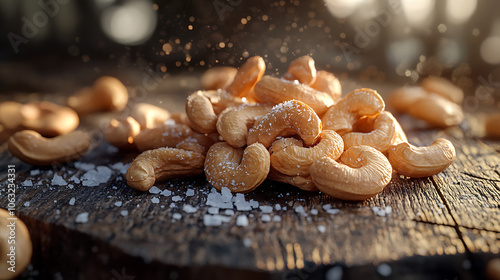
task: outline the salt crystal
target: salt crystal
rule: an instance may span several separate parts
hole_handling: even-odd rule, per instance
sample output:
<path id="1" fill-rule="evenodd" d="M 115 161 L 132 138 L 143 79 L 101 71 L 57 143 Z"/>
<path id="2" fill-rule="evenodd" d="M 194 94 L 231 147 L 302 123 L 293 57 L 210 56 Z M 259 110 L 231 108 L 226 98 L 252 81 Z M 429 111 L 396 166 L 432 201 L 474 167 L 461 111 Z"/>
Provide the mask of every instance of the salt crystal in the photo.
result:
<path id="1" fill-rule="evenodd" d="M 325 211 L 329 214 L 336 214 L 340 212 L 340 210 L 338 209 L 329 209 Z"/>
<path id="2" fill-rule="evenodd" d="M 213 192 L 207 196 L 207 200 L 206 204 L 210 206 L 212 206 L 223 209 L 232 209 L 233 207 L 233 205 L 231 201 L 225 201 L 226 199 L 222 197 L 221 193 Z"/>
<path id="3" fill-rule="evenodd" d="M 68 184 L 67 186 L 69 189 L 73 189 L 74 187 L 74 185 L 72 184 Z"/>
<path id="4" fill-rule="evenodd" d="M 273 211 L 273 207 L 271 206 L 263 206 L 265 205 L 259 207 L 262 212 L 265 213 L 272 213 Z"/>
<path id="5" fill-rule="evenodd" d="M 249 202 L 245 201 L 239 201 L 234 203 L 238 211 L 248 211 L 252 210 L 251 204 Z"/>
<path id="6" fill-rule="evenodd" d="M 29 207 L 30 206 L 30 202 L 28 201 L 24 203 L 25 208 L 26 207 Z"/>
<path id="7" fill-rule="evenodd" d="M 122 162 L 118 162 L 109 166 L 111 167 L 111 168 L 115 170 L 121 170 L 119 169 L 123 168 L 124 164 Z"/>
<path id="8" fill-rule="evenodd" d="M 151 200 L 151 202 L 155 204 L 159 203 L 159 198 L 155 197 L 154 196 Z"/>
<path id="9" fill-rule="evenodd" d="M 163 190 L 161 193 L 161 195 L 165 196 L 169 196 L 173 193 L 169 190 Z"/>
<path id="10" fill-rule="evenodd" d="M 331 209 L 331 205 L 329 204 L 325 204 L 327 205 L 323 205 L 322 207 L 325 211 Z"/>
<path id="11" fill-rule="evenodd" d="M 280 204 L 276 204 L 275 207 L 275 208 L 277 211 L 281 210 L 281 205 Z"/>
<path id="12" fill-rule="evenodd" d="M 445 208 L 445 205 L 441 203 L 438 203 L 438 207 L 442 209 Z"/>
<path id="13" fill-rule="evenodd" d="M 187 213 L 194 213 L 199 209 L 188 204 L 184 204 L 183 207 L 183 211 Z"/>
<path id="14" fill-rule="evenodd" d="M 318 215 L 318 209 L 311 209 L 310 212 L 312 215 Z"/>
<path id="15" fill-rule="evenodd" d="M 127 173 L 128 168 L 130 165 L 130 163 L 126 164 L 125 163 L 121 169 L 120 168 L 120 173 L 124 175 Z"/>
<path id="16" fill-rule="evenodd" d="M 128 210 L 122 210 L 120 213 L 121 215 L 125 217 L 128 216 Z"/>
<path id="17" fill-rule="evenodd" d="M 86 223 L 88 222 L 88 218 L 89 214 L 88 212 L 84 212 L 79 214 L 76 216 L 75 222 L 78 223 Z"/>
<path id="18" fill-rule="evenodd" d="M 182 200 L 182 197 L 178 195 L 172 197 L 172 201 L 177 202 Z"/>
<path id="19" fill-rule="evenodd" d="M 26 179 L 22 184 L 22 186 L 30 187 L 34 185 L 33 184 L 31 180 L 30 179 Z"/>
<path id="20" fill-rule="evenodd" d="M 388 265 L 384 263 L 382 264 L 380 264 L 377 268 L 377 272 L 381 275 L 385 277 L 387 277 L 391 275 L 392 273 L 392 268 Z"/>
<path id="21" fill-rule="evenodd" d="M 219 226 L 222 224 L 222 220 L 219 215 L 211 215 L 206 214 L 203 218 L 203 222 L 205 226 Z"/>
<path id="22" fill-rule="evenodd" d="M 295 212 L 301 214 L 306 215 L 306 214 L 305 210 L 303 206 L 299 206 L 295 207 Z"/>
<path id="23" fill-rule="evenodd" d="M 208 213 L 213 214 L 218 214 L 219 212 L 219 208 L 215 207 L 209 207 L 208 209 Z"/>
<path id="24" fill-rule="evenodd" d="M 259 202 L 252 199 L 249 201 L 250 206 L 255 209 L 259 207 Z"/>
<path id="25" fill-rule="evenodd" d="M 282 216 L 274 216 L 272 220 L 275 222 L 280 222 L 282 220 L 281 217 Z"/>
<path id="26" fill-rule="evenodd" d="M 74 205 L 75 205 L 76 200 L 73 196 L 69 201 L 69 205 L 73 206 Z"/>
<path id="27" fill-rule="evenodd" d="M 238 226 L 244 226 L 242 227 L 248 226 L 249 222 L 248 219 L 246 215 L 241 215 L 237 217 L 236 224 Z"/>
<path id="28" fill-rule="evenodd" d="M 318 225 L 318 231 L 322 233 L 324 233 L 326 231 L 326 227 L 323 225 Z"/>
<path id="29" fill-rule="evenodd" d="M 341 280 L 343 275 L 343 270 L 341 266 L 334 266 L 327 271 L 325 277 L 326 280 Z"/>
<path id="30" fill-rule="evenodd" d="M 85 186 L 98 186 L 99 184 L 108 182 L 112 174 L 112 173 L 111 169 L 105 166 L 98 166 L 97 165 L 96 170 L 90 170 L 83 174 L 82 179 L 82 184 Z"/>
<path id="31" fill-rule="evenodd" d="M 68 180 L 77 184 L 81 183 L 80 182 L 80 179 L 74 175 Z"/>
<path id="32" fill-rule="evenodd" d="M 56 174 L 55 173 L 51 183 L 53 184 L 51 185 L 60 186 L 66 186 L 67 184 L 67 182 L 60 176 Z"/>
<path id="33" fill-rule="evenodd" d="M 385 211 L 387 214 L 391 214 L 392 212 L 392 207 L 391 206 L 387 206 L 385 210 Z"/>
<path id="34" fill-rule="evenodd" d="M 189 196 L 194 196 L 195 195 L 195 191 L 192 189 L 188 189 L 186 192 L 186 196 L 191 197 Z"/>
<path id="35" fill-rule="evenodd" d="M 161 191 L 158 187 L 154 186 L 150 189 L 149 188 L 149 193 L 153 194 L 157 194 L 161 193 Z"/>
<path id="36" fill-rule="evenodd" d="M 228 210 L 225 210 L 225 215 L 231 216 L 234 215 L 234 211 L 230 209 L 226 209 Z"/>
<path id="37" fill-rule="evenodd" d="M 94 164 L 79 162 L 75 162 L 74 164 L 77 169 L 81 169 L 87 171 L 91 170 L 95 168 L 95 165 Z"/>
<path id="38" fill-rule="evenodd" d="M 169 208 L 173 208 L 177 206 L 172 202 L 169 206 Z"/>
<path id="39" fill-rule="evenodd" d="M 252 244 L 253 243 L 251 239 L 249 238 L 244 238 L 243 241 L 244 246 L 246 247 L 250 247 Z"/>
<path id="40" fill-rule="evenodd" d="M 221 190 L 222 197 L 224 202 L 230 202 L 233 197 L 232 193 L 231 192 L 228 187 L 223 187 Z"/>
<path id="41" fill-rule="evenodd" d="M 183 216 L 179 213 L 174 213 L 172 216 L 173 219 L 180 220 L 182 217 Z"/>
<path id="42" fill-rule="evenodd" d="M 122 201 L 118 201 L 113 204 L 117 207 L 123 206 L 122 205 Z"/>
<path id="43" fill-rule="evenodd" d="M 263 214 L 262 217 L 262 221 L 265 222 L 270 222 L 271 220 L 271 216 L 267 214 Z"/>
<path id="44" fill-rule="evenodd" d="M 30 172 L 31 177 L 32 176 L 36 176 L 40 174 L 40 170 L 36 169 L 32 170 Z"/>

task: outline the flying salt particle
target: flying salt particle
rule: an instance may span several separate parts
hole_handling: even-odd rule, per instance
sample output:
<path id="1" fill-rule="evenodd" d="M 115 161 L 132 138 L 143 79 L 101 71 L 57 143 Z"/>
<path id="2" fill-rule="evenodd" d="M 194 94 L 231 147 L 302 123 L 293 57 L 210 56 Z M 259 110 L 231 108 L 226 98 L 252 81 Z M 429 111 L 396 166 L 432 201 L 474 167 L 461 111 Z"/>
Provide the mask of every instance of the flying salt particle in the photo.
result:
<path id="1" fill-rule="evenodd" d="M 377 268 L 377 272 L 381 275 L 385 277 L 387 277 L 391 275 L 392 273 L 392 268 L 388 265 L 384 263 L 381 263 Z"/>
<path id="2" fill-rule="evenodd" d="M 53 184 L 51 185 L 58 186 L 66 186 L 67 184 L 67 182 L 60 176 L 56 174 L 55 173 L 51 183 Z"/>
<path id="3" fill-rule="evenodd" d="M 155 197 L 154 196 L 151 200 L 151 202 L 155 204 L 159 203 L 159 198 Z"/>
<path id="4" fill-rule="evenodd" d="M 174 213 L 172 216 L 173 219 L 180 220 L 182 217 L 183 216 L 179 213 Z"/>
<path id="5" fill-rule="evenodd" d="M 69 205 L 73 206 L 74 205 L 75 205 L 76 200 L 73 196 L 69 201 Z"/>
<path id="6" fill-rule="evenodd" d="M 199 209 L 188 204 L 184 204 L 183 207 L 183 211 L 187 213 L 194 213 Z"/>
<path id="7" fill-rule="evenodd" d="M 271 216 L 267 214 L 263 214 L 262 217 L 262 221 L 265 222 L 270 222 L 271 220 Z"/>
<path id="8" fill-rule="evenodd" d="M 318 225 L 318 231 L 322 233 L 324 233 L 326 231 L 326 227 L 323 225 Z"/>
<path id="9" fill-rule="evenodd" d="M 158 194 L 162 192 L 158 187 L 154 186 L 149 190 L 149 193 L 154 194 Z"/>
<path id="10" fill-rule="evenodd" d="M 120 213 L 121 215 L 125 217 L 128 216 L 128 210 L 122 210 Z"/>
<path id="11" fill-rule="evenodd" d="M 113 204 L 117 207 L 123 206 L 122 205 L 122 201 L 118 201 Z"/>
<path id="12" fill-rule="evenodd" d="M 262 212 L 265 213 L 272 213 L 273 211 L 273 207 L 271 206 L 263 206 L 265 205 L 259 207 Z"/>
<path id="13" fill-rule="evenodd" d="M 88 221 L 88 217 L 89 213 L 88 212 L 84 212 L 79 214 L 76 216 L 75 222 L 78 223 L 87 223 Z"/>
<path id="14" fill-rule="evenodd" d="M 172 197 L 172 201 L 177 202 L 182 200 L 182 197 L 178 195 Z"/>
<path id="15" fill-rule="evenodd" d="M 188 189 L 186 192 L 186 196 L 191 197 L 189 196 L 194 196 L 195 195 L 195 191 L 192 189 Z"/>
<path id="16" fill-rule="evenodd" d="M 22 184 L 22 186 L 30 187 L 34 185 L 33 184 L 31 180 L 30 179 L 26 179 Z"/>
<path id="17" fill-rule="evenodd" d="M 328 270 L 325 276 L 326 280 L 341 280 L 343 275 L 343 270 L 341 266 L 335 266 Z"/>
<path id="18" fill-rule="evenodd" d="M 237 217 L 236 224 L 238 226 L 244 226 L 242 227 L 248 226 L 249 222 L 248 219 L 246 215 L 241 215 Z"/>

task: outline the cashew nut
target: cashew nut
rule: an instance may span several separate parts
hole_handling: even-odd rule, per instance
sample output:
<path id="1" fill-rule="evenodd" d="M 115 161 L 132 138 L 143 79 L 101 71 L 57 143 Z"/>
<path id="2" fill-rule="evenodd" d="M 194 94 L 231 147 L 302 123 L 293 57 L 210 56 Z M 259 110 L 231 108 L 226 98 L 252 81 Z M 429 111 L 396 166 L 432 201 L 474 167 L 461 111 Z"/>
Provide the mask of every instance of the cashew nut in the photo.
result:
<path id="1" fill-rule="evenodd" d="M 388 100 L 388 104 L 394 111 L 402 113 L 407 112 L 410 107 L 418 100 L 428 95 L 428 93 L 423 88 L 416 86 L 411 87 L 407 86 L 396 89 L 392 92 Z"/>
<path id="2" fill-rule="evenodd" d="M 203 171 L 205 157 L 201 154 L 192 151 L 188 151 L 176 148 L 159 148 L 157 149 L 149 150 L 142 153 L 136 157 L 129 167 L 126 174 L 127 184 L 133 188 L 142 191 L 147 191 L 157 182 L 171 178 L 200 175 Z"/>
<path id="3" fill-rule="evenodd" d="M 342 88 L 340 83 L 337 77 L 333 74 L 326 71 L 322 70 L 317 72 L 316 80 L 310 86 L 314 89 L 329 94 L 332 98 L 334 102 L 337 102 L 341 97 L 342 92 Z"/>
<path id="4" fill-rule="evenodd" d="M 403 142 L 392 146 L 388 149 L 389 154 L 388 158 L 394 169 L 400 174 L 405 176 L 417 178 L 422 177 L 426 177 L 438 174 L 447 168 L 453 161 L 456 155 L 454 146 L 450 141 L 443 138 L 438 138 L 429 147 L 416 147 L 406 142 Z"/>
<path id="5" fill-rule="evenodd" d="M 101 111 L 119 111 L 124 109 L 128 101 L 128 91 L 124 84 L 116 78 L 108 76 L 102 76 L 95 81 L 92 88 L 84 88 L 74 95 L 68 98 L 67 103 L 72 108 L 79 114 L 83 115 L 94 112 Z"/>
<path id="6" fill-rule="evenodd" d="M 166 110 L 157 106 L 145 103 L 137 103 L 132 109 L 130 116 L 136 120 L 140 125 L 142 130 L 156 127 L 161 125 L 167 121 L 170 117 L 170 113 Z"/>
<path id="7" fill-rule="evenodd" d="M 232 67 L 222 66 L 217 66 L 219 67 L 214 67 L 207 70 L 202 74 L 201 79 L 201 85 L 204 90 L 209 90 L 226 89 L 232 82 L 238 71 L 236 68 Z"/>
<path id="8" fill-rule="evenodd" d="M 500 137 L 500 113 L 499 113 L 488 115 L 485 121 L 485 132 L 486 136 L 493 137 Z"/>
<path id="9" fill-rule="evenodd" d="M 303 176 L 290 176 L 283 174 L 272 168 L 271 169 L 268 175 L 267 179 L 292 185 L 302 190 L 307 191 L 318 191 L 318 189 L 314 184 L 310 176 L 305 177 Z"/>
<path id="10" fill-rule="evenodd" d="M 463 112 L 460 106 L 444 98 L 439 95 L 430 93 L 414 102 L 407 110 L 408 114 L 414 117 L 425 121 L 429 124 L 438 127 L 444 128 L 446 127 L 460 124 L 464 119 Z"/>
<path id="11" fill-rule="evenodd" d="M 377 114 L 384 110 L 385 106 L 383 99 L 375 90 L 364 88 L 355 90 L 339 100 L 338 102 L 329 108 L 322 118 L 323 125 L 323 129 L 333 130 L 340 134 L 341 136 L 353 130 L 353 126 L 357 120 L 364 116 L 372 116 Z"/>
<path id="12" fill-rule="evenodd" d="M 144 130 L 139 133 L 134 139 L 135 144 L 138 150 L 143 151 L 163 147 L 175 147 L 179 142 L 192 135 L 194 133 L 189 126 L 183 124 L 171 123 L 165 123 L 164 125 L 149 129 Z"/>
<path id="13" fill-rule="evenodd" d="M 223 140 L 233 147 L 238 148 L 245 146 L 247 143 L 247 137 L 248 131 L 254 124 L 257 118 L 261 117 L 270 111 L 272 107 L 263 105 L 244 105 L 228 108 L 220 114 L 216 125 L 218 133 L 219 133 Z"/>
<path id="14" fill-rule="evenodd" d="M 22 127 L 24 120 L 29 116 L 24 116 L 21 109 L 23 106 L 23 104 L 17 102 L 8 101 L 0 103 L 0 123 L 5 129 L 12 130 L 17 130 Z"/>
<path id="15" fill-rule="evenodd" d="M 251 191 L 261 184 L 266 178 L 270 169 L 270 164 L 269 153 L 265 147 L 259 143 L 255 143 L 250 145 L 245 148 L 234 148 L 225 142 L 220 142 L 211 146 L 207 154 L 204 167 L 207 179 L 211 185 L 220 190 L 224 187 L 228 187 L 233 192 L 247 192 Z"/>
<path id="16" fill-rule="evenodd" d="M 132 149 L 136 148 L 134 142 L 134 138 L 140 133 L 141 127 L 139 123 L 132 117 L 128 117 L 120 121 L 112 119 L 104 131 L 104 133 L 106 140 L 116 147 L 123 149 Z"/>
<path id="17" fill-rule="evenodd" d="M 364 200 L 372 197 L 381 192 L 390 181 L 392 176 L 392 169 L 391 165 L 385 156 L 377 150 L 368 146 L 353 146 L 345 151 L 340 158 L 340 163 L 330 158 L 325 157 L 312 164 L 310 168 L 310 172 L 312 180 L 318 189 L 322 192 L 333 197 L 345 200 Z"/>
<path id="18" fill-rule="evenodd" d="M 309 166 L 323 157 L 329 157 L 336 160 L 340 157 L 344 150 L 344 144 L 341 137 L 334 131 L 328 130 L 324 130 L 320 133 L 318 143 L 311 147 L 302 147 L 301 145 L 293 144 L 284 139 L 276 140 L 270 148 L 270 159 L 272 168 L 283 174 L 290 176 L 309 176 Z M 281 143 L 285 141 L 291 143 L 287 145 Z"/>
<path id="19" fill-rule="evenodd" d="M 430 76 L 421 81 L 421 85 L 423 89 L 430 93 L 435 93 L 457 104 L 461 104 L 464 98 L 464 93 L 462 89 L 455 85 L 445 78 L 433 76 Z"/>
<path id="20" fill-rule="evenodd" d="M 315 82 L 317 74 L 314 61 L 311 57 L 306 55 L 298 58 L 292 61 L 289 66 L 287 71 L 283 77 L 284 78 L 291 81 L 296 80 L 303 84 L 309 85 Z"/>
<path id="21" fill-rule="evenodd" d="M 334 102 L 332 98 L 328 93 L 314 89 L 307 85 L 281 79 L 266 75 L 256 84 L 254 90 L 255 96 L 259 102 L 265 103 L 278 104 L 285 101 L 294 100 L 299 100 L 310 106 L 319 115 L 323 115 Z"/>
<path id="22" fill-rule="evenodd" d="M 0 252 L 2 252 L 0 259 L 0 279 L 14 279 L 24 271 L 31 261 L 32 253 L 32 243 L 28 229 L 23 221 L 18 217 L 10 215 L 9 211 L 0 208 Z M 11 271 L 8 269 L 12 267 L 11 263 L 14 263 L 15 270 Z M 14 245 L 11 240 L 16 240 Z M 15 226 L 11 226 L 13 222 Z M 15 250 L 11 250 L 14 246 Z M 15 234 L 12 236 L 14 230 Z M 15 259 L 13 261 L 11 256 Z M 15 239 L 11 238 L 14 236 Z"/>
<path id="23" fill-rule="evenodd" d="M 263 58 L 259 56 L 255 56 L 250 58 L 241 66 L 236 75 L 232 83 L 227 87 L 226 91 L 233 96 L 238 97 L 245 97 L 251 92 L 255 85 L 261 78 L 264 75 L 266 67 Z"/>
<path id="24" fill-rule="evenodd" d="M 281 103 L 273 107 L 269 113 L 260 118 L 249 131 L 247 137 L 247 146 L 257 142 L 261 143 L 267 148 L 269 148 L 274 140 L 279 136 L 287 136 L 298 135 L 304 142 L 306 146 L 314 145 L 321 131 L 321 121 L 313 109 L 301 101 L 294 100 Z"/>
<path id="25" fill-rule="evenodd" d="M 90 145 L 90 140 L 88 135 L 81 131 L 75 131 L 52 138 L 45 138 L 36 131 L 28 130 L 23 130 L 16 133 L 9 138 L 8 144 L 8 148 L 11 154 L 27 163 L 35 165 L 49 165 L 57 162 L 62 163 L 72 161 L 80 157 L 86 152 Z"/>

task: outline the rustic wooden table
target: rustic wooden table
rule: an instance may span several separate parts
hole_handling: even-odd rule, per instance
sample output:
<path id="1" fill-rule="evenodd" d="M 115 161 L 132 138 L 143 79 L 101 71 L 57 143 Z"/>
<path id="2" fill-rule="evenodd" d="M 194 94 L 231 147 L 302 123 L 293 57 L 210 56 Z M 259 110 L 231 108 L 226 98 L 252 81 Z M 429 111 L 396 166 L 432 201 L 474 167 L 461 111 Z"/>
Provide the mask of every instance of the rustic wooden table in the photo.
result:
<path id="1" fill-rule="evenodd" d="M 124 171 L 136 154 L 117 151 L 102 138 L 102 126 L 111 114 L 92 115 L 82 120 L 82 128 L 92 133 L 94 141 L 91 151 L 75 163 L 40 168 L 26 164 L 11 156 L 3 144 L 0 153 L 0 206 L 6 208 L 7 165 L 15 165 L 17 189 L 16 198 L 16 213 L 29 227 L 34 247 L 32 263 L 20 279 L 311 279 L 357 279 L 380 278 L 407 279 L 482 279 L 487 261 L 500 255 L 500 142 L 478 136 L 478 118 L 469 115 L 463 125 L 442 130 L 431 129 L 407 116 L 397 116 L 413 144 L 428 145 L 437 137 L 446 137 L 456 146 L 457 158 L 447 170 L 433 177 L 418 179 L 404 179 L 396 175 L 383 192 L 364 202 L 344 202 L 319 193 L 303 192 L 288 185 L 267 181 L 243 198 L 247 201 L 254 200 L 252 210 L 240 211 L 229 201 L 230 209 L 220 209 L 217 215 L 206 202 L 213 189 L 203 176 L 172 180 L 157 184 L 153 192 L 141 193 L 130 188 L 125 184 Z M 149 95 L 140 95 L 140 88 L 135 86 L 134 102 L 149 102 L 174 111 L 182 111 L 185 96 L 198 87 L 198 75 L 170 76 L 156 84 Z M 62 102 L 66 93 L 54 94 L 2 95 L 2 99 L 21 101 L 47 99 Z M 102 181 L 98 186 L 86 186 L 85 179 L 96 172 Z M 383 94 L 390 90 L 390 85 L 362 85 L 377 88 Z M 360 85 L 350 82 L 343 82 L 346 91 Z M 208 222 L 222 223 L 215 226 L 207 226 Z"/>

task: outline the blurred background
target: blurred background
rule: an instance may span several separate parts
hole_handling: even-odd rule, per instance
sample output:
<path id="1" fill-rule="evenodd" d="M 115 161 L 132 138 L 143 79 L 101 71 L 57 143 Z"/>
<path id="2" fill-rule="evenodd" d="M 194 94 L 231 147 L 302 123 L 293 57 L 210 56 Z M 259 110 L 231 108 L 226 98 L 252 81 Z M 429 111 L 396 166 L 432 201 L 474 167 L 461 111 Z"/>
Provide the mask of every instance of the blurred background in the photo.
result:
<path id="1" fill-rule="evenodd" d="M 0 5 L 0 92 L 7 93 L 55 90 L 59 88 L 75 89 L 83 85 L 88 85 L 100 75 L 108 74 L 118 76 L 128 85 L 146 80 L 159 81 L 181 74 L 192 73 L 197 76 L 204 70 L 217 65 L 239 66 L 249 57 L 260 54 L 267 63 L 267 74 L 283 75 L 293 58 L 308 54 L 315 59 L 317 68 L 331 71 L 343 81 L 351 80 L 362 85 L 373 82 L 396 85 L 413 84 L 430 75 L 444 76 L 462 88 L 467 94 L 464 104 L 465 111 L 473 111 L 482 106 L 500 107 L 500 1 L 454 0 L 290 0 L 268 1 L 218 0 L 196 1 L 108 0 L 1 0 Z"/>

